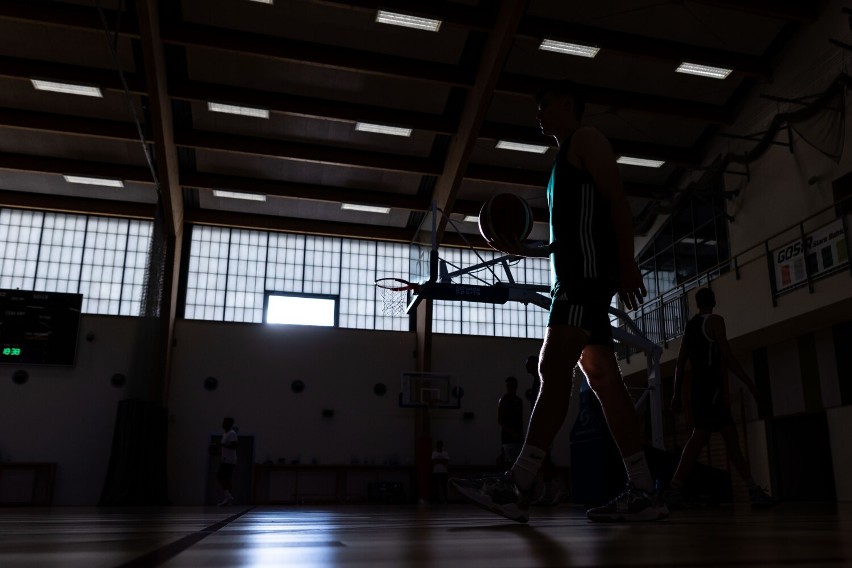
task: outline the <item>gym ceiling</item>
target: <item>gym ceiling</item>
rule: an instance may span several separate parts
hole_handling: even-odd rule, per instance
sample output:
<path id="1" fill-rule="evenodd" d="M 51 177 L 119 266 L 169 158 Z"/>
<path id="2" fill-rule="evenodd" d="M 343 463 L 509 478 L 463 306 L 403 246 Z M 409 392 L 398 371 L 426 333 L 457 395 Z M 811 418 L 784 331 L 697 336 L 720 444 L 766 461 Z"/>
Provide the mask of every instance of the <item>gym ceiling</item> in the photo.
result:
<path id="1" fill-rule="evenodd" d="M 543 189 L 555 151 L 554 141 L 538 132 L 532 95 L 544 79 L 569 78 L 585 87 L 588 123 L 610 135 L 616 155 L 663 162 L 657 167 L 619 165 L 640 236 L 661 211 L 671 210 L 688 173 L 702 167 L 708 145 L 735 123 L 745 97 L 770 82 L 781 50 L 801 26 L 816 20 L 821 2 L 782 0 L 505 0 L 273 0 L 0 0 L 0 206 L 152 219 L 159 191 L 171 231 L 179 235 L 187 223 L 407 242 L 416 237 L 432 201 L 446 214 L 437 222 L 442 244 L 459 245 L 459 230 L 480 247 L 476 224 L 463 219 L 477 214 L 483 200 L 498 191 L 516 192 L 533 206 L 538 221 L 546 221 Z M 417 25 L 441 24 L 436 32 L 379 22 L 379 14 L 416 16 Z M 685 62 L 730 70 L 725 79 L 675 72 Z M 35 89 L 36 84 L 87 86 L 91 97 Z M 543 147 L 536 153 L 497 148 L 499 141 Z M 116 181 L 121 187 L 73 183 L 74 177 Z M 394 134 L 372 132 L 376 126 L 395 127 Z M 592 49 L 594 58 L 565 54 Z M 385 208 L 387 212 L 362 211 L 363 206 Z M 534 235 L 547 238 L 543 222 Z"/>

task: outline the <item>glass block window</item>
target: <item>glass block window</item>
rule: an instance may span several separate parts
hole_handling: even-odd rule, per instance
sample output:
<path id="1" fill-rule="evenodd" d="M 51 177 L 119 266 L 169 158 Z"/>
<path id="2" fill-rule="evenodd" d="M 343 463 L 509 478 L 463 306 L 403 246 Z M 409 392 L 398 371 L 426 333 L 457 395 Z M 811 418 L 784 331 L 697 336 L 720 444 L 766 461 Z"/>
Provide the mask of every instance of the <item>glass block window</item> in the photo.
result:
<path id="1" fill-rule="evenodd" d="M 224 320 L 226 289 L 231 229 L 199 226 L 192 228 L 191 248 L 187 278 L 187 287 L 185 307 L 185 317 L 189 319 Z"/>
<path id="2" fill-rule="evenodd" d="M 388 303 L 374 283 L 377 278 L 395 277 L 410 280 L 410 247 L 406 244 L 196 226 L 192 231 L 184 317 L 214 321 L 263 322 L 264 298 L 276 295 L 292 297 L 333 299 L 336 303 L 339 327 L 378 330 L 407 331 L 411 329 L 410 315 L 385 309 Z M 541 338 L 548 313 L 539 307 L 512 302 L 502 305 L 459 302 L 436 301 L 433 310 L 433 330 L 438 333 L 448 333 Z M 512 265 L 512 274 L 516 282 L 549 286 L 549 267 L 546 259 L 527 259 Z M 449 248 L 441 250 L 440 257 L 448 261 L 448 271 L 495 259 L 494 252 Z M 508 279 L 502 267 L 498 265 L 472 274 L 454 277 L 456 283 L 484 285 Z"/>
<path id="3" fill-rule="evenodd" d="M 0 253 L 2 257 L 2 269 L 0 269 L 0 288 L 9 289 L 34 290 L 36 270 L 39 256 L 39 249 L 44 218 L 44 213 L 38 212 L 9 209 L 1 209 L 0 214 Z"/>
<path id="4" fill-rule="evenodd" d="M 526 305 L 513 301 L 502 304 L 444 301 L 436 300 L 433 305 L 433 331 L 437 333 L 447 333 L 525 338 L 543 338 L 548 311 L 532 304 Z M 508 265 L 515 283 L 545 286 L 550 286 L 550 272 L 548 258 L 527 258 Z M 439 252 L 440 258 L 445 261 L 448 273 L 498 258 L 499 253 L 488 251 L 472 251 L 468 249 L 441 248 Z M 472 273 L 453 277 L 454 284 L 483 285 L 510 281 L 502 263 Z"/>
<path id="5" fill-rule="evenodd" d="M 83 313 L 138 316 L 141 308 L 141 299 L 152 228 L 152 222 L 148 221 L 8 209 L 0 209 L 0 288 L 84 294 Z"/>
<path id="6" fill-rule="evenodd" d="M 196 226 L 192 231 L 184 318 L 193 319 L 263 323 L 264 297 L 278 295 L 292 297 L 333 299 L 336 303 L 338 326 L 349 328 L 408 331 L 410 317 L 406 314 L 385 314 L 374 283 L 378 277 L 407 277 L 408 263 L 408 245 L 401 244 L 337 238 Z"/>
<path id="7" fill-rule="evenodd" d="M 232 230 L 229 251 L 224 316 L 225 321 L 238 321 L 260 323 L 263 319 L 266 261 L 268 242 L 268 236 L 265 232 L 241 230 Z"/>

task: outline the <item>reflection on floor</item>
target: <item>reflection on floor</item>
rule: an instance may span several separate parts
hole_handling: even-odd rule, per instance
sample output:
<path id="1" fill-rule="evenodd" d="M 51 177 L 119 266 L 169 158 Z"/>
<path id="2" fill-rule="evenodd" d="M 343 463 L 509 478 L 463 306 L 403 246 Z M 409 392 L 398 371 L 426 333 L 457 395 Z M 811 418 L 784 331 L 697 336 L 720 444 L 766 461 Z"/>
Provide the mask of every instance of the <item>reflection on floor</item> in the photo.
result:
<path id="1" fill-rule="evenodd" d="M 852 566 L 852 505 L 787 503 L 768 511 L 752 511 L 746 506 L 725 506 L 711 509 L 674 512 L 667 521 L 644 524 L 594 524 L 586 520 L 583 509 L 572 505 L 535 509 L 529 525 L 516 524 L 467 505 L 430 506 L 398 505 L 370 506 L 355 505 L 333 506 L 131 509 L 59 508 L 46 509 L 0 508 L 0 566 L 5 568 L 32 567 L 213 567 L 388 568 L 413 567 L 469 568 L 607 566 L 675 566 L 700 567 L 759 566 Z"/>

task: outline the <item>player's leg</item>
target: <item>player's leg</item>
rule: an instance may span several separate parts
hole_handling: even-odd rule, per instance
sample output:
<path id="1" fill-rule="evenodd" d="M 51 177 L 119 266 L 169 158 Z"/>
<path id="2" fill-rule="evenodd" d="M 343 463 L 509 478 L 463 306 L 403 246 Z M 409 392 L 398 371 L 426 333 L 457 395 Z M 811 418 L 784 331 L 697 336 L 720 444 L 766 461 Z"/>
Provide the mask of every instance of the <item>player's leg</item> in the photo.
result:
<path id="1" fill-rule="evenodd" d="M 739 444 L 738 433 L 734 425 L 732 423 L 719 431 L 725 444 L 727 455 L 742 478 L 747 483 L 753 483 L 750 467 L 741 451 Z"/>
<path id="2" fill-rule="evenodd" d="M 541 388 L 533 410 L 525 442 L 519 458 L 505 475 L 473 480 L 454 479 L 451 483 L 459 492 L 478 505 L 503 516 L 519 522 L 527 522 L 532 486 L 553 440 L 566 418 L 572 386 L 573 369 L 587 339 L 587 333 L 580 328 L 563 325 L 550 325 L 546 331 L 540 358 L 539 369 L 541 377 Z"/>
<path id="3" fill-rule="evenodd" d="M 611 345 L 589 344 L 583 351 L 580 360 L 580 366 L 587 378 L 589 385 L 599 400 L 610 431 L 623 459 L 629 482 L 624 491 L 606 505 L 589 510 L 587 514 L 590 519 L 598 521 L 640 521 L 655 520 L 668 516 L 668 510 L 655 491 L 655 487 L 642 446 L 639 421 L 631 398 L 624 383 Z"/>
<path id="4" fill-rule="evenodd" d="M 217 473 L 217 478 L 224 494 L 223 500 L 217 504 L 221 506 L 230 504 L 233 500 L 233 496 L 231 492 L 231 480 L 233 469 L 233 464 L 221 463 Z"/>
<path id="5" fill-rule="evenodd" d="M 700 452 L 706 445 L 709 441 L 711 436 L 711 430 L 704 428 L 694 428 L 692 433 L 685 445 L 683 450 L 676 470 L 670 483 L 670 485 L 664 496 L 666 502 L 673 506 L 680 506 L 684 504 L 683 489 L 685 483 L 694 467 Z"/>
<path id="6" fill-rule="evenodd" d="M 731 423 L 720 431 L 726 446 L 726 451 L 729 458 L 742 478 L 748 486 L 749 495 L 752 506 L 759 508 L 771 507 L 778 504 L 779 500 L 769 495 L 767 491 L 754 482 L 750 468 L 740 448 L 739 444 L 738 433 L 735 426 Z"/>

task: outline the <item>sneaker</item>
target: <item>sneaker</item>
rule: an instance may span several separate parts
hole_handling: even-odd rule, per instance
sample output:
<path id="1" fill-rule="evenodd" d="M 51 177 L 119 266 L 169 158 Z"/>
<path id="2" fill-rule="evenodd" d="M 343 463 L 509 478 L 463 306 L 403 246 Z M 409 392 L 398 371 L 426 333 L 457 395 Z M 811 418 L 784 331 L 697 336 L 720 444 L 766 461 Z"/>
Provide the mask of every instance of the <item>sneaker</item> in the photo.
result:
<path id="1" fill-rule="evenodd" d="M 590 520 L 598 522 L 636 521 L 653 521 L 668 517 L 669 511 L 658 493 L 651 494 L 627 484 L 623 492 L 608 503 L 604 505 L 587 511 L 587 516 Z"/>
<path id="2" fill-rule="evenodd" d="M 756 485 L 749 489 L 749 495 L 752 508 L 759 509 L 765 509 L 773 507 L 779 504 L 780 500 L 768 494 L 768 492 L 762 487 Z"/>
<path id="3" fill-rule="evenodd" d="M 218 508 L 219 507 L 227 506 L 233 503 L 233 497 L 227 496 L 224 499 L 218 503 L 217 504 Z"/>
<path id="4" fill-rule="evenodd" d="M 505 474 L 474 479 L 463 479 L 455 478 L 450 480 L 450 484 L 462 495 L 480 507 L 517 522 L 524 523 L 528 522 L 529 516 L 528 512 L 530 497 L 529 493 L 521 491 L 512 478 L 510 471 Z"/>

